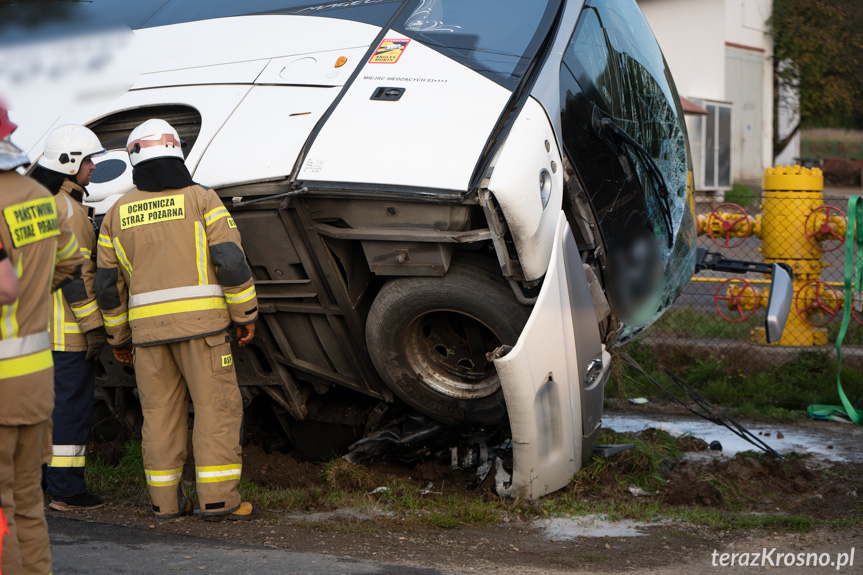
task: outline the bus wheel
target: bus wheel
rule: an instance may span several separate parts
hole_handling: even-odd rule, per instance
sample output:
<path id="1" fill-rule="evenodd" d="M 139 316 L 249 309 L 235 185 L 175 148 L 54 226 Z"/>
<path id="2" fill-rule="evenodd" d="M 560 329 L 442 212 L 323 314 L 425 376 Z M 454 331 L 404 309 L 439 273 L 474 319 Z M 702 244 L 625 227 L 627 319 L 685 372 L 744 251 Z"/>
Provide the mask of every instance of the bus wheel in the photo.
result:
<path id="1" fill-rule="evenodd" d="M 517 301 L 509 285 L 501 276 L 494 262 L 469 254 L 455 260 L 444 277 L 402 277 L 390 279 L 383 287 L 372 304 L 366 327 L 367 343 L 372 361 L 387 385 L 407 404 L 445 424 L 496 425 L 506 421 L 506 409 L 498 375 L 487 355 L 503 344 L 514 346 L 531 310 Z"/>

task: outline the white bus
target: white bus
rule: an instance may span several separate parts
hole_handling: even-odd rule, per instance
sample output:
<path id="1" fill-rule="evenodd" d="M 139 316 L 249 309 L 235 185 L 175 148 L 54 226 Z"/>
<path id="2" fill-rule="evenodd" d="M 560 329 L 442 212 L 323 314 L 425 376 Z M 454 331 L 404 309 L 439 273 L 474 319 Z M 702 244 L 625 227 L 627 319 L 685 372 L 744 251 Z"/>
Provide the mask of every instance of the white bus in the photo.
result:
<path id="1" fill-rule="evenodd" d="M 196 181 L 216 190 L 237 223 L 257 285 L 261 319 L 254 344 L 234 351 L 245 402 L 264 396 L 295 446 L 313 453 L 331 440 L 344 446 L 400 420 L 429 432 L 441 427 L 462 433 L 509 428 L 513 448 L 512 477 L 504 492 L 534 498 L 563 487 L 592 452 L 599 431 L 611 350 L 654 321 L 674 300 L 694 272 L 696 255 L 691 170 L 683 114 L 675 86 L 657 42 L 634 0 L 358 0 L 339 2 L 300 0 L 91 0 L 39 11 L 38 28 L 27 28 L 30 2 L 12 9 L 0 50 L 7 54 L 43 54 L 73 67 L 43 65 L 65 79 L 61 89 L 41 93 L 44 106 L 13 95 L 12 119 L 21 126 L 16 139 L 35 161 L 51 128 L 70 122 L 90 126 L 110 152 L 98 161 L 88 199 L 101 213 L 134 185 L 124 146 L 131 128 L 152 117 L 169 121 L 185 141 L 185 162 Z M 132 423 L 136 415 L 133 373 L 106 353 L 98 393 L 114 414 Z M 0 90 L 18 90 L 8 66 L 0 74 Z"/>

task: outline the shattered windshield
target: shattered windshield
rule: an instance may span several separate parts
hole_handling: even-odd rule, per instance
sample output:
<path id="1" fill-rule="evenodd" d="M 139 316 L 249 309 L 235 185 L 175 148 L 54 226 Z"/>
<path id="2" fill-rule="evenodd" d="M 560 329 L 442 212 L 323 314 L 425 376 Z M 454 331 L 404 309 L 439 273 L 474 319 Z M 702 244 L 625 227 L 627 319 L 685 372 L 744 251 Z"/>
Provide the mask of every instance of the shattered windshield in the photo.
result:
<path id="1" fill-rule="evenodd" d="M 623 340 L 654 321 L 677 297 L 694 270 L 693 217 L 688 199 L 689 163 L 685 127 L 676 89 L 658 45 L 644 17 L 633 0 L 587 0 L 566 54 L 561 72 L 562 112 L 565 146 L 597 218 L 608 260 L 604 272 L 610 303 L 627 327 L 621 335 Z M 625 134 L 614 134 L 617 128 Z M 654 167 L 662 176 L 656 177 Z"/>
<path id="2" fill-rule="evenodd" d="M 510 89 L 518 85 L 551 28 L 560 0 L 533 0 L 529 2 L 522 0 L 414 0 L 405 8 L 406 17 L 396 25 L 396 29 Z"/>

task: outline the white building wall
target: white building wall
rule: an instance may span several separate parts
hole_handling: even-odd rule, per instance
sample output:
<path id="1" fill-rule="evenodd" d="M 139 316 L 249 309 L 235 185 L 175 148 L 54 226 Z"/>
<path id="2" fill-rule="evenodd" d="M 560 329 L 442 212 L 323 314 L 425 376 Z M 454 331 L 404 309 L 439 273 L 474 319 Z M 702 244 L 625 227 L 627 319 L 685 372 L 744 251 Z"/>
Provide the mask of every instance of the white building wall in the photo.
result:
<path id="1" fill-rule="evenodd" d="M 772 13 L 772 0 L 725 0 L 725 43 L 737 48 L 750 49 L 753 55 L 757 55 L 763 60 L 762 85 L 761 165 L 763 169 L 773 165 L 773 45 L 767 21 Z M 726 94 L 729 99 L 734 99 L 731 94 Z M 738 161 L 737 166 L 744 165 Z"/>
<path id="2" fill-rule="evenodd" d="M 656 36 L 676 83 L 680 95 L 689 98 L 715 100 L 723 100 L 725 96 L 725 31 L 721 25 L 725 20 L 725 0 L 639 0 L 638 4 Z"/>

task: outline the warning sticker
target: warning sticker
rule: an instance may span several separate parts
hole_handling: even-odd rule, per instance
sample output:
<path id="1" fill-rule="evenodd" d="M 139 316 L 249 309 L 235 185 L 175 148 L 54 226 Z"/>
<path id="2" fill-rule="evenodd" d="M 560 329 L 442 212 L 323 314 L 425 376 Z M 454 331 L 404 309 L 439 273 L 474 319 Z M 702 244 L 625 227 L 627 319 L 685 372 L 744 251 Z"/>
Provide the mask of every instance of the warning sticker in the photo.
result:
<path id="1" fill-rule="evenodd" d="M 238 227 L 237 226 L 234 220 L 234 219 L 229 217 L 228 219 L 227 217 L 227 223 L 229 227 L 230 228 L 234 229 Z"/>
<path id="2" fill-rule="evenodd" d="M 369 63 L 393 64 L 397 62 L 405 50 L 410 41 L 409 39 L 384 39 L 377 48 Z"/>
<path id="3" fill-rule="evenodd" d="M 10 232 L 13 245 L 17 248 L 60 234 L 56 214 L 56 206 L 53 198 L 41 198 L 6 207 L 3 212 Z"/>
<path id="4" fill-rule="evenodd" d="M 177 195 L 139 201 L 119 206 L 121 229 L 160 222 L 180 219 L 184 219 L 184 195 Z"/>
<path id="5" fill-rule="evenodd" d="M 231 366 L 233 362 L 232 357 L 233 356 L 229 354 L 221 357 L 221 363 L 222 367 L 227 367 Z"/>

